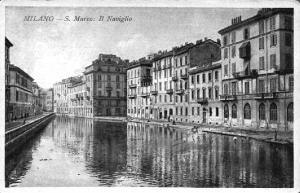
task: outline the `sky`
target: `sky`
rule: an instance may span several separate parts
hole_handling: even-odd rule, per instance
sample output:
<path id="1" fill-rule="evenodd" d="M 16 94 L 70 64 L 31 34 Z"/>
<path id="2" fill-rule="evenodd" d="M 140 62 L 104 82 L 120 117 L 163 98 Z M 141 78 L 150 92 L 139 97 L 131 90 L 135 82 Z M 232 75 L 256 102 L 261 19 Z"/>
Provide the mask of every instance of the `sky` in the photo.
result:
<path id="1" fill-rule="evenodd" d="M 81 7 L 7 7 L 5 15 L 5 36 L 14 44 L 10 51 L 10 57 L 11 63 L 20 67 L 26 72 L 33 77 L 38 84 L 43 88 L 48 88 L 52 87 L 54 83 L 68 77 L 82 74 L 84 67 L 89 65 L 97 58 L 100 53 L 109 54 L 114 54 L 124 59 L 135 60 L 156 52 L 160 50 L 169 50 L 186 42 L 195 42 L 206 37 L 215 40 L 221 36 L 218 33 L 219 30 L 231 24 L 231 19 L 241 15 L 243 20 L 255 15 L 259 9 L 205 8 L 133 8 L 101 7 L 97 8 L 93 7 Z M 35 16 L 40 19 L 40 16 L 53 16 L 54 20 L 51 22 L 35 21 L 24 21 L 25 16 Z M 124 17 L 128 16 L 132 20 L 127 22 L 107 22 L 108 16 L 119 17 Z M 73 21 L 75 16 L 95 18 L 95 21 Z M 98 21 L 100 16 L 104 16 L 104 21 Z M 71 21 L 63 21 L 67 15 Z"/>

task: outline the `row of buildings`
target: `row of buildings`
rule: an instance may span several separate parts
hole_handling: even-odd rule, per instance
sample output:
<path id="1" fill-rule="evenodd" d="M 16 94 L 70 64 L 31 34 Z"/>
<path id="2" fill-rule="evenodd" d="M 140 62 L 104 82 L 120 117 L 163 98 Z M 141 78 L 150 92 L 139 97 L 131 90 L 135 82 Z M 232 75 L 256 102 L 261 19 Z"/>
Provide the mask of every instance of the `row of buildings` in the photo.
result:
<path id="1" fill-rule="evenodd" d="M 44 111 L 53 111 L 53 93 L 52 89 L 47 90 L 43 90 L 34 80 L 31 76 L 19 67 L 10 63 L 10 48 L 14 45 L 5 37 L 5 120 L 6 122 L 28 117 L 40 114 Z"/>
<path id="2" fill-rule="evenodd" d="M 60 114 L 66 114 L 74 116 L 90 117 L 105 116 L 128 116 L 133 118 L 163 120 L 176 122 L 233 126 L 255 128 L 269 128 L 292 129 L 293 123 L 293 9 L 273 8 L 275 9 L 261 9 L 255 16 L 242 20 L 241 17 L 233 18 L 229 26 L 219 30 L 220 38 L 216 41 L 205 38 L 192 43 L 186 43 L 168 50 L 149 55 L 136 61 L 123 60 L 114 55 L 100 54 L 98 58 L 85 68 L 82 76 L 71 77 L 55 84 L 53 88 L 54 94 L 54 111 Z"/>
<path id="3" fill-rule="evenodd" d="M 159 52 L 152 57 L 143 58 L 136 62 L 131 63 L 127 70 L 127 116 L 138 118 L 165 120 L 187 123 L 196 123 L 256 128 L 264 128 L 293 129 L 293 68 L 293 9 L 273 8 L 275 9 L 262 9 L 254 16 L 244 20 L 239 17 L 232 19 L 231 25 L 220 30 L 221 40 L 214 41 L 210 39 L 199 40 L 195 44 L 187 43 L 168 51 Z"/>

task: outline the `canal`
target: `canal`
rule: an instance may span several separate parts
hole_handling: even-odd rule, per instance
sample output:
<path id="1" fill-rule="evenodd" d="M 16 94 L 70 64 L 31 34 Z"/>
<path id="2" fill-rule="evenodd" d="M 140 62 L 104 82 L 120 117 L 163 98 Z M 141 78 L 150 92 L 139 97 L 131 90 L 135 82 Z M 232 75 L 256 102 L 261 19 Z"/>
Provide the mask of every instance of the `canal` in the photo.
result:
<path id="1" fill-rule="evenodd" d="M 240 138 L 234 143 L 232 137 L 205 133 L 194 133 L 187 131 L 168 129 L 160 126 L 129 122 L 130 123 L 114 123 L 94 121 L 90 119 L 61 117 L 57 116 L 48 126 L 12 157 L 7 159 L 5 173 L 7 187 L 28 186 L 119 186 L 194 187 L 293 187 L 293 148 Z"/>

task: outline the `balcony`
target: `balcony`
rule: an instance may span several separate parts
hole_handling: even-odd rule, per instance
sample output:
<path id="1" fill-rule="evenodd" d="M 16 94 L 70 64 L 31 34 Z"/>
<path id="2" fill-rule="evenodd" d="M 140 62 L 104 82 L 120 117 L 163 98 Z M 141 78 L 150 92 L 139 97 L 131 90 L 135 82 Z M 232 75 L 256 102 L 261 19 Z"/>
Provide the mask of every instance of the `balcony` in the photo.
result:
<path id="1" fill-rule="evenodd" d="M 152 82 L 152 77 L 150 76 L 144 76 L 141 78 L 141 82 L 144 83 Z"/>
<path id="2" fill-rule="evenodd" d="M 106 89 L 107 91 L 111 91 L 112 89 L 112 87 L 111 86 L 107 86 Z"/>
<path id="3" fill-rule="evenodd" d="M 158 91 L 156 90 L 152 90 L 151 93 L 153 95 L 157 95 L 158 93 Z"/>
<path id="4" fill-rule="evenodd" d="M 168 94 L 173 94 L 173 89 L 167 89 L 166 92 Z"/>
<path id="5" fill-rule="evenodd" d="M 137 95 L 135 94 L 130 94 L 129 93 L 128 98 L 133 99 L 137 97 Z"/>
<path id="6" fill-rule="evenodd" d="M 257 100 L 274 99 L 277 99 L 278 97 L 278 93 L 276 92 L 271 92 L 269 93 L 257 93 L 254 98 Z"/>
<path id="7" fill-rule="evenodd" d="M 184 79 L 188 79 L 188 75 L 186 74 L 182 74 L 181 73 L 180 78 L 186 80 Z"/>
<path id="8" fill-rule="evenodd" d="M 176 94 L 180 95 L 184 94 L 184 89 L 177 89 L 176 92 Z"/>
<path id="9" fill-rule="evenodd" d="M 145 98 L 150 96 L 150 94 L 145 92 L 143 92 L 142 94 L 141 92 L 141 97 Z"/>
<path id="10" fill-rule="evenodd" d="M 220 95 L 220 100 L 223 101 L 236 101 L 237 99 L 237 95 Z"/>
<path id="11" fill-rule="evenodd" d="M 172 79 L 172 81 L 178 81 L 178 77 L 177 76 L 173 76 Z"/>
<path id="12" fill-rule="evenodd" d="M 207 105 L 208 103 L 208 99 L 206 98 L 197 98 L 197 103 L 201 104 L 202 105 Z"/>
<path id="13" fill-rule="evenodd" d="M 137 86 L 137 84 L 133 84 L 129 85 L 129 88 L 136 88 Z"/>
<path id="14" fill-rule="evenodd" d="M 234 78 L 239 80 L 247 78 L 256 78 L 258 75 L 258 73 L 256 69 L 252 70 L 250 72 L 246 71 L 244 71 L 233 73 L 232 74 Z"/>

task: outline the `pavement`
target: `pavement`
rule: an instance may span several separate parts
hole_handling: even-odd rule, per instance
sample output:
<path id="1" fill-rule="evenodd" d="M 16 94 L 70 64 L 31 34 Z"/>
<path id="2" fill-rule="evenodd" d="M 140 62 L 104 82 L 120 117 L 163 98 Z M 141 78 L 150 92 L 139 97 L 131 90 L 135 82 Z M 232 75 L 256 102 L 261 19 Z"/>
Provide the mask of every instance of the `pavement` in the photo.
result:
<path id="1" fill-rule="evenodd" d="M 45 113 L 29 117 L 15 120 L 16 121 L 6 122 L 5 125 L 5 131 L 8 131 L 20 126 L 24 124 L 24 119 L 25 119 L 25 122 L 28 123 L 34 122 L 36 120 L 48 114 L 48 113 L 43 112 Z"/>

